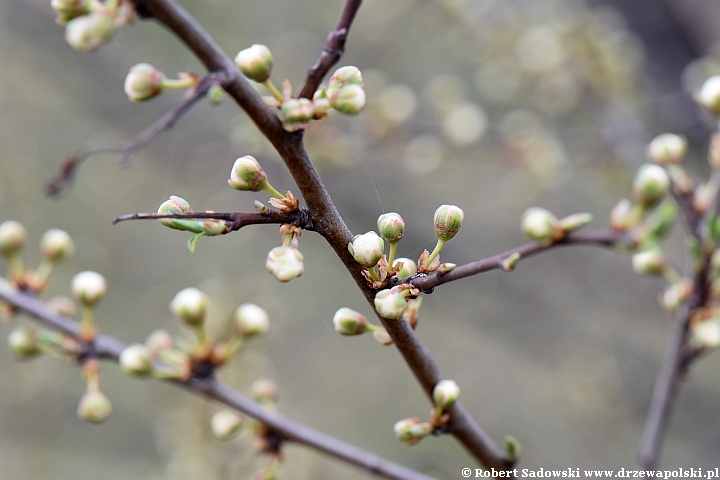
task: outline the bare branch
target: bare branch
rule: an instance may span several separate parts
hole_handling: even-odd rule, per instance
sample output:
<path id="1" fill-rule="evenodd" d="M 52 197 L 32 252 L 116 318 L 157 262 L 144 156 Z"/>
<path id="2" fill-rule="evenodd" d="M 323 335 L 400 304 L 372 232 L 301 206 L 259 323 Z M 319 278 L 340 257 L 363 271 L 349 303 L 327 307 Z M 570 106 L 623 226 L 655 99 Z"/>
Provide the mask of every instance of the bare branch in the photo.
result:
<path id="1" fill-rule="evenodd" d="M 189 94 L 183 101 L 131 140 L 119 145 L 89 146 L 79 153 L 68 158 L 62 165 L 58 174 L 46 183 L 46 193 L 50 196 L 56 196 L 73 181 L 78 169 L 83 162 L 91 157 L 102 154 L 121 154 L 121 165 L 128 165 L 134 155 L 158 137 L 160 133 L 171 128 L 197 101 L 204 97 L 211 88 L 221 84 L 223 79 L 221 74 L 212 73 L 204 77 L 201 81 Z"/>
<path id="2" fill-rule="evenodd" d="M 336 64 L 344 53 L 344 48 L 351 25 L 357 12 L 361 5 L 362 0 L 346 0 L 334 30 L 328 36 L 326 46 L 321 53 L 319 58 L 316 62 L 308 71 L 307 76 L 298 96 L 300 98 L 306 98 L 311 99 L 324 77 L 332 66 Z"/>

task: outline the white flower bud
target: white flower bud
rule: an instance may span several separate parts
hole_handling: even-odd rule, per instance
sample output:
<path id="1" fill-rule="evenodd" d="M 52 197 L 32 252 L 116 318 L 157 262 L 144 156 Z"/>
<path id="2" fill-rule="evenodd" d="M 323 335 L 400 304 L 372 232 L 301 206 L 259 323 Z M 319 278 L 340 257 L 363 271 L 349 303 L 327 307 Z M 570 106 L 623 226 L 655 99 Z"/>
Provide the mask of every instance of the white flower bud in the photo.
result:
<path id="1" fill-rule="evenodd" d="M 112 406 L 108 398 L 99 390 L 87 390 L 83 396 L 78 406 L 78 416 L 81 418 L 94 423 L 100 423 L 106 420 L 112 412 Z"/>
<path id="2" fill-rule="evenodd" d="M 250 391 L 251 397 L 257 401 L 261 402 L 269 400 L 273 402 L 277 402 L 279 395 L 279 390 L 276 383 L 268 379 L 258 379 L 251 384 Z"/>
<path id="3" fill-rule="evenodd" d="M 460 394 L 460 390 L 456 382 L 452 380 L 440 380 L 435 386 L 433 390 L 433 399 L 437 407 L 444 410 L 448 408 L 454 404 Z"/>
<path id="4" fill-rule="evenodd" d="M 271 51 L 267 46 L 260 44 L 255 44 L 250 47 L 240 51 L 234 59 L 237 66 L 245 76 L 259 83 L 262 83 L 268 80 L 271 74 L 273 66 L 273 57 Z"/>
<path id="5" fill-rule="evenodd" d="M 349 251 L 356 261 L 366 268 L 370 268 L 376 265 L 382 257 L 384 250 L 384 241 L 375 231 L 370 231 L 364 234 L 355 236 L 352 241 L 348 246 Z"/>
<path id="6" fill-rule="evenodd" d="M 648 275 L 662 275 L 665 271 L 667 265 L 664 254 L 659 246 L 655 246 L 643 252 L 633 255 L 632 262 L 633 268 L 636 273 Z"/>
<path id="7" fill-rule="evenodd" d="M 104 11 L 99 11 L 77 17 L 69 21 L 66 26 L 65 38 L 68 44 L 77 51 L 84 52 L 89 52 L 95 50 L 102 44 L 106 42 L 112 37 L 116 30 L 112 13 Z"/>
<path id="8" fill-rule="evenodd" d="M 405 223 L 401 216 L 397 213 L 391 212 L 379 216 L 377 221 L 378 231 L 382 238 L 390 243 L 397 243 L 402 237 L 404 233 Z"/>
<path id="9" fill-rule="evenodd" d="M 269 318 L 267 312 L 262 308 L 257 305 L 250 303 L 244 303 L 237 308 L 235 312 L 236 330 L 239 336 L 247 337 L 266 334 L 270 328 Z"/>
<path id="10" fill-rule="evenodd" d="M 417 274 L 417 265 L 415 261 L 411 259 L 402 257 L 395 260 L 393 266 L 397 265 L 400 262 L 402 262 L 402 268 L 397 274 L 397 278 L 406 278 Z"/>
<path id="11" fill-rule="evenodd" d="M 720 346 L 720 322 L 715 319 L 708 319 L 695 324 L 692 329 L 691 336 L 691 342 L 697 346 L 703 348 L 713 349 Z"/>
<path id="12" fill-rule="evenodd" d="M 166 78 L 165 74 L 161 71 L 148 63 L 141 63 L 132 67 L 126 77 L 124 85 L 124 90 L 129 99 L 134 102 L 138 102 L 150 99 L 160 94 L 163 89 L 163 82 Z"/>
<path id="13" fill-rule="evenodd" d="M 211 418 L 211 430 L 213 435 L 220 440 L 228 440 L 234 437 L 241 427 L 243 422 L 243 416 L 237 412 L 227 409 L 221 409 L 214 413 Z"/>
<path id="14" fill-rule="evenodd" d="M 106 283 L 104 277 L 97 272 L 89 271 L 85 271 L 75 275 L 72 281 L 72 291 L 75 298 L 80 304 L 86 307 L 92 307 L 97 304 L 106 292 Z"/>
<path id="15" fill-rule="evenodd" d="M 717 115 L 720 115 L 720 76 L 714 76 L 707 79 L 696 96 L 696 101 L 702 106 L 708 109 Z"/>
<path id="16" fill-rule="evenodd" d="M 357 335 L 365 332 L 368 324 L 367 318 L 365 316 L 358 312 L 346 307 L 339 308 L 334 315 L 333 320 L 335 331 L 343 335 Z"/>
<path id="17" fill-rule="evenodd" d="M 669 312 L 675 312 L 685 301 L 689 299 L 691 292 L 691 287 L 684 281 L 679 282 L 669 286 L 665 289 L 660 298 L 661 305 Z"/>
<path id="18" fill-rule="evenodd" d="M 302 275 L 304 270 L 303 255 L 299 250 L 290 246 L 280 246 L 272 249 L 268 254 L 266 265 L 267 270 L 277 278 L 280 282 L 287 282 Z"/>
<path id="19" fill-rule="evenodd" d="M 445 241 L 453 238 L 458 231 L 464 219 L 464 211 L 455 205 L 441 205 L 436 211 L 434 215 L 434 224 L 435 234 L 438 239 Z"/>
<path id="20" fill-rule="evenodd" d="M 400 290 L 394 287 L 395 288 L 382 290 L 377 293 L 374 299 L 374 306 L 379 315 L 387 319 L 400 319 L 405 312 L 408 305 L 405 297 Z"/>
<path id="21" fill-rule="evenodd" d="M 545 244 L 550 243 L 554 240 L 555 234 L 555 229 L 558 219 L 549 211 L 543 208 L 533 207 L 526 210 L 522 215 L 521 224 L 522 231 L 531 239 Z"/>
<path id="22" fill-rule="evenodd" d="M 673 164 L 681 164 L 685 157 L 687 151 L 688 145 L 687 139 L 683 136 L 670 133 L 667 133 L 656 136 L 649 144 L 647 150 L 648 157 L 653 161 L 663 166 Z"/>
<path id="23" fill-rule="evenodd" d="M 11 256 L 21 251 L 25 244 L 27 237 L 27 231 L 23 225 L 16 221 L 9 220 L 1 223 L 0 226 L 0 255 L 7 257 Z"/>
<path id="24" fill-rule="evenodd" d="M 19 360 L 27 360 L 35 357 L 41 353 L 37 340 L 36 332 L 32 329 L 26 326 L 18 326 L 10 332 L 7 340 L 8 346 L 16 359 Z"/>
<path id="25" fill-rule="evenodd" d="M 416 444 L 418 442 L 423 438 L 431 433 L 433 429 L 429 423 L 423 422 L 416 417 L 401 420 L 395 423 L 393 429 L 397 439 L 410 445 Z"/>
<path id="26" fill-rule="evenodd" d="M 339 112 L 348 115 L 357 115 L 364 109 L 366 102 L 366 97 L 365 92 L 362 86 L 353 84 L 349 84 L 341 88 L 329 98 L 329 102 L 330 106 Z"/>
<path id="27" fill-rule="evenodd" d="M 208 305 L 208 298 L 206 294 L 196 288 L 190 287 L 182 290 L 176 294 L 170 304 L 170 309 L 177 318 L 189 326 L 198 326 L 204 323 Z"/>
<path id="28" fill-rule="evenodd" d="M 267 175 L 254 157 L 247 155 L 237 159 L 234 163 L 228 183 L 233 189 L 244 191 L 252 191 L 256 192 L 262 190 L 267 184 Z"/>
<path id="29" fill-rule="evenodd" d="M 119 359 L 119 363 L 122 370 L 129 374 L 140 376 L 144 376 L 150 374 L 152 371 L 152 365 L 150 361 L 150 352 L 147 346 L 139 344 L 135 344 L 125 348 L 121 353 Z"/>
<path id="30" fill-rule="evenodd" d="M 63 230 L 57 229 L 50 229 L 44 233 L 41 239 L 40 247 L 41 253 L 44 258 L 52 262 L 58 262 L 72 255 L 75 251 L 75 246 L 69 234 Z"/>
<path id="31" fill-rule="evenodd" d="M 664 168 L 658 165 L 652 164 L 644 164 L 638 170 L 633 182 L 632 189 L 634 198 L 645 207 L 651 207 L 656 204 L 667 194 L 670 184 L 668 175 Z"/>
<path id="32" fill-rule="evenodd" d="M 377 330 L 373 331 L 373 338 L 378 342 L 384 345 L 391 345 L 393 342 L 390 336 L 386 330 L 382 329 L 383 330 Z"/>

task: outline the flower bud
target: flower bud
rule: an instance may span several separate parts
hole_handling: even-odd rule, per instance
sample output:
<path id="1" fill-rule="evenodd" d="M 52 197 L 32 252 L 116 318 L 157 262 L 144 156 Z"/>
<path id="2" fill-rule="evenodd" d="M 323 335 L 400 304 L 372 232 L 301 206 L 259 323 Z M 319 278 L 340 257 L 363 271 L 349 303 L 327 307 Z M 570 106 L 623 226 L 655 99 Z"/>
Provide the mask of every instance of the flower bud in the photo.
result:
<path id="1" fill-rule="evenodd" d="M 391 345 L 393 341 L 387 331 L 383 327 L 383 329 L 374 330 L 372 333 L 375 340 L 380 343 L 386 346 Z"/>
<path id="2" fill-rule="evenodd" d="M 145 341 L 145 345 L 148 349 L 148 353 L 151 358 L 157 356 L 159 352 L 173 348 L 174 344 L 172 337 L 166 330 L 161 329 L 157 329 L 150 334 Z"/>
<path id="3" fill-rule="evenodd" d="M 315 118 L 315 112 L 313 102 L 305 98 L 292 98 L 283 102 L 281 109 L 281 115 L 284 121 L 291 124 L 298 123 L 306 123 Z"/>
<path id="4" fill-rule="evenodd" d="M 555 230 L 558 220 L 551 212 L 543 208 L 533 207 L 528 209 L 523 213 L 521 221 L 521 227 L 524 233 L 531 239 L 539 242 L 545 244 L 551 243 L 555 238 Z"/>
<path id="5" fill-rule="evenodd" d="M 362 76 L 360 70 L 354 66 L 344 66 L 336 70 L 330 78 L 328 82 L 328 86 L 326 90 L 326 94 L 328 98 L 334 96 L 343 86 L 352 85 L 362 86 L 363 84 Z"/>
<path id="6" fill-rule="evenodd" d="M 558 229 L 565 235 L 570 233 L 583 227 L 591 222 L 593 218 L 592 214 L 588 213 L 576 213 L 567 216 L 559 220 L 557 224 Z"/>
<path id="7" fill-rule="evenodd" d="M 58 262 L 72 255 L 75 251 L 75 246 L 69 234 L 63 230 L 57 229 L 50 229 L 44 233 L 41 239 L 40 248 L 42 256 L 46 259 L 52 262 Z"/>
<path id="8" fill-rule="evenodd" d="M 357 115 L 364 109 L 366 102 L 366 96 L 363 87 L 359 85 L 351 84 L 341 88 L 329 98 L 329 103 L 331 107 L 341 113 L 349 115 Z"/>
<path id="9" fill-rule="evenodd" d="M 407 258 L 397 258 L 393 264 L 393 266 L 397 265 L 400 262 L 402 262 L 402 268 L 397 274 L 397 278 L 406 278 L 417 274 L 417 265 L 415 261 L 411 259 Z"/>
<path id="10" fill-rule="evenodd" d="M 18 360 L 26 360 L 31 359 L 39 355 L 41 351 L 38 345 L 36 333 L 34 330 L 26 326 L 18 326 L 10 332 L 7 341 L 9 347 L 14 356 Z"/>
<path id="11" fill-rule="evenodd" d="M 66 28 L 65 37 L 68 44 L 77 51 L 84 52 L 89 52 L 95 50 L 102 44 L 108 41 L 115 32 L 116 28 L 114 24 L 113 14 L 108 11 L 99 11 L 84 15 L 74 18 L 67 23 Z"/>
<path id="12" fill-rule="evenodd" d="M 377 221 L 378 231 L 382 238 L 390 243 L 396 243 L 403 237 L 405 225 L 403 218 L 398 214 L 393 212 L 380 215 Z"/>
<path id="13" fill-rule="evenodd" d="M 464 218 L 464 211 L 455 205 L 441 205 L 436 211 L 434 215 L 434 227 L 436 237 L 440 240 L 446 241 L 453 238 L 459 230 Z"/>
<path id="14" fill-rule="evenodd" d="M 416 444 L 418 442 L 423 438 L 431 433 L 433 429 L 429 423 L 423 422 L 416 417 L 401 420 L 395 423 L 393 429 L 397 439 L 410 445 Z"/>
<path id="15" fill-rule="evenodd" d="M 267 270 L 277 278 L 280 282 L 287 282 L 302 275 L 304 270 L 303 255 L 299 250 L 290 246 L 280 246 L 272 249 L 268 254 L 266 265 Z"/>
<path id="16" fill-rule="evenodd" d="M 270 325 L 268 314 L 265 310 L 257 305 L 250 303 L 244 303 L 237 308 L 235 312 L 236 328 L 238 335 L 245 337 L 249 337 L 259 335 L 264 335 L 269 331 Z"/>
<path id="17" fill-rule="evenodd" d="M 233 165 L 228 183 L 233 189 L 244 191 L 251 191 L 256 192 L 262 190 L 267 184 L 267 175 L 254 157 L 247 155 L 237 159 Z"/>
<path id="18" fill-rule="evenodd" d="M 698 347 L 712 349 L 716 348 L 720 346 L 720 322 L 715 319 L 707 319 L 696 324 L 692 327 L 691 336 L 691 342 Z"/>
<path id="19" fill-rule="evenodd" d="M 346 307 L 342 307 L 336 311 L 333 318 L 333 322 L 335 329 L 335 331 L 343 335 L 356 335 L 364 333 L 367 329 L 368 322 L 365 316 L 358 312 Z"/>
<path id="20" fill-rule="evenodd" d="M 654 164 L 644 164 L 639 168 L 633 181 L 632 190 L 635 199 L 646 208 L 651 207 L 658 203 L 667 193 L 669 188 L 669 178 L 667 173 L 664 168 Z"/>
<path id="21" fill-rule="evenodd" d="M 273 66 L 273 57 L 271 51 L 267 46 L 260 44 L 255 44 L 250 47 L 240 51 L 234 59 L 237 66 L 245 76 L 259 83 L 262 83 L 268 80 L 271 74 Z"/>
<path id="22" fill-rule="evenodd" d="M 252 398 L 259 402 L 268 401 L 277 402 L 279 395 L 279 391 L 276 383 L 268 379 L 258 379 L 251 384 L 250 393 Z"/>
<path id="23" fill-rule="evenodd" d="M 348 250 L 357 262 L 366 268 L 374 267 L 382 257 L 384 250 L 384 243 L 382 238 L 373 230 L 361 235 L 356 235 L 348 246 Z"/>
<path id="24" fill-rule="evenodd" d="M 242 415 L 232 410 L 226 409 L 221 409 L 214 413 L 211 418 L 211 430 L 213 435 L 220 440 L 228 440 L 234 437 L 241 427 L 243 422 L 243 418 Z"/>
<path id="25" fill-rule="evenodd" d="M 436 406 L 440 409 L 444 410 L 452 406 L 455 402 L 460 394 L 460 390 L 456 382 L 452 380 L 440 380 L 435 386 L 433 390 L 433 399 Z"/>
<path id="26" fill-rule="evenodd" d="M 192 212 L 193 211 L 188 202 L 183 198 L 176 196 L 170 196 L 170 198 L 161 204 L 158 210 L 158 214 L 176 214 Z M 187 219 L 162 218 L 157 220 L 163 225 L 178 230 L 188 230 L 189 223 L 197 223 L 193 220 Z"/>
<path id="27" fill-rule="evenodd" d="M 74 276 L 72 283 L 72 289 L 73 295 L 78 302 L 85 307 L 92 307 L 96 305 L 106 292 L 106 283 L 104 277 L 98 273 L 93 271 L 84 271 Z"/>
<path id="28" fill-rule="evenodd" d="M 170 309 L 177 318 L 187 325 L 193 327 L 203 325 L 208 305 L 208 298 L 206 294 L 194 287 L 190 287 L 182 290 L 176 294 L 170 304 Z"/>
<path id="29" fill-rule="evenodd" d="M 330 104 L 329 99 L 327 98 L 325 89 L 324 88 L 315 92 L 313 99 L 314 118 L 318 119 L 322 118 L 327 115 L 328 112 L 331 107 Z"/>
<path id="30" fill-rule="evenodd" d="M 696 101 L 702 106 L 708 109 L 717 115 L 720 115 L 720 76 L 714 76 L 707 79 L 696 96 Z"/>
<path id="31" fill-rule="evenodd" d="M 107 419 L 112 411 L 112 405 L 106 396 L 100 390 L 87 390 L 83 396 L 78 406 L 78 416 L 81 418 L 94 423 L 100 423 Z"/>
<path id="32" fill-rule="evenodd" d="M 664 238 L 670 231 L 677 217 L 677 207 L 674 201 L 667 200 L 662 203 L 646 218 L 645 223 L 647 230 L 648 236 L 653 239 L 658 240 Z"/>
<path id="33" fill-rule="evenodd" d="M 666 269 L 667 265 L 663 252 L 659 246 L 655 246 L 643 252 L 633 255 L 632 262 L 633 268 L 637 274 L 656 275 L 662 275 Z"/>
<path id="34" fill-rule="evenodd" d="M 90 13 L 91 9 L 91 0 L 51 0 L 51 8 L 57 13 L 56 22 L 60 25 L 64 25 L 74 18 Z"/>
<path id="35" fill-rule="evenodd" d="M 166 78 L 165 74 L 161 71 L 148 63 L 141 63 L 132 67 L 126 77 L 124 85 L 124 90 L 129 99 L 134 102 L 138 102 L 150 99 L 160 94 L 163 89 L 163 82 Z"/>
<path id="36" fill-rule="evenodd" d="M 688 146 L 687 139 L 683 136 L 670 133 L 666 133 L 656 136 L 649 144 L 647 150 L 647 156 L 653 161 L 663 166 L 671 164 L 681 164 L 685 157 Z"/>
<path id="37" fill-rule="evenodd" d="M 382 290 L 377 293 L 374 299 L 374 305 L 376 310 L 381 317 L 388 319 L 400 319 L 405 312 L 408 305 L 405 297 L 400 290 L 395 288 Z"/>
<path id="38" fill-rule="evenodd" d="M 635 226 L 635 224 L 639 221 L 640 217 L 632 214 L 633 212 L 633 205 L 631 201 L 627 199 L 622 199 L 612 208 L 610 215 L 610 225 L 613 230 L 619 232 L 623 232 Z"/>
<path id="39" fill-rule="evenodd" d="M 140 376 L 144 376 L 150 374 L 152 371 L 152 365 L 150 361 L 150 351 L 145 345 L 135 344 L 125 348 L 121 353 L 119 359 L 119 363 L 122 370 L 129 374 Z"/>
<path id="40" fill-rule="evenodd" d="M 680 282 L 676 283 L 669 286 L 665 289 L 660 298 L 660 304 L 669 312 L 674 312 L 687 300 L 688 300 L 691 294 L 691 288 L 685 280 Z"/>
<path id="41" fill-rule="evenodd" d="M 52 298 L 46 302 L 47 307 L 56 313 L 63 316 L 68 317 L 73 317 L 77 314 L 75 305 L 71 299 L 65 296 L 57 296 Z"/>
<path id="42" fill-rule="evenodd" d="M 5 257 L 9 257 L 21 251 L 25 244 L 27 236 L 27 232 L 24 226 L 20 222 L 9 220 L 1 223 L 0 226 L 0 254 Z"/>

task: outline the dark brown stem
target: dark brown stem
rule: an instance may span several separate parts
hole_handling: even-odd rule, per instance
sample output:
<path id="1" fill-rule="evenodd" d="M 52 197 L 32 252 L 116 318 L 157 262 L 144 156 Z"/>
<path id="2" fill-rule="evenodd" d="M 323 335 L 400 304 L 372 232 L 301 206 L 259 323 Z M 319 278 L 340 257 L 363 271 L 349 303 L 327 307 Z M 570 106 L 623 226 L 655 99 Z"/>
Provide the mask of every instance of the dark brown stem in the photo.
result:
<path id="1" fill-rule="evenodd" d="M 268 426 L 282 436 L 284 440 L 299 443 L 372 473 L 386 478 L 402 480 L 426 480 L 432 478 L 414 471 L 299 423 L 279 413 L 264 409 L 260 404 L 237 392 L 215 378 L 203 379 L 192 378 L 185 382 L 177 380 L 166 380 L 174 385 L 216 401 L 247 415 Z M 80 332 L 80 323 L 55 313 L 40 301 L 28 294 L 8 291 L 0 287 L 0 299 L 29 314 L 45 324 L 76 338 Z M 94 351 L 99 358 L 117 362 L 120 355 L 126 346 L 115 338 L 99 334 L 93 342 Z"/>
<path id="2" fill-rule="evenodd" d="M 335 27 L 333 31 L 328 35 L 326 46 L 322 51 L 317 61 L 308 71 L 307 76 L 298 96 L 300 98 L 305 98 L 312 99 L 315 92 L 330 68 L 337 63 L 343 54 L 345 45 L 349 31 L 355 16 L 363 0 L 346 0 Z"/>
<path id="3" fill-rule="evenodd" d="M 46 183 L 46 193 L 50 196 L 56 196 L 68 185 L 73 181 L 78 169 L 83 162 L 91 157 L 102 154 L 121 154 L 121 165 L 127 165 L 135 154 L 157 138 L 159 134 L 170 128 L 199 100 L 204 97 L 211 88 L 218 85 L 222 82 L 222 74 L 212 73 L 204 77 L 201 81 L 189 94 L 183 101 L 131 140 L 120 145 L 99 145 L 87 147 L 81 152 L 67 159 L 60 168 L 60 172 Z"/>

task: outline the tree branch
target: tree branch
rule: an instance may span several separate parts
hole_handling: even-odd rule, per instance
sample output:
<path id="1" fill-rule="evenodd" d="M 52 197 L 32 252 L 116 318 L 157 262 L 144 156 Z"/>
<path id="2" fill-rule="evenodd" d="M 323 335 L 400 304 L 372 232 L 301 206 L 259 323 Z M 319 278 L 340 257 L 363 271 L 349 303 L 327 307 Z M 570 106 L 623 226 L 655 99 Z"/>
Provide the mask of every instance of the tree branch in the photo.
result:
<path id="1" fill-rule="evenodd" d="M 277 412 L 270 411 L 213 377 L 202 379 L 192 377 L 186 382 L 178 380 L 164 380 L 179 387 L 220 403 L 247 415 L 268 426 L 282 436 L 284 440 L 299 443 L 377 475 L 387 478 L 401 480 L 424 480 L 432 478 L 385 459 L 297 422 Z M 0 286 L 0 299 L 27 313 L 43 323 L 77 339 L 80 332 L 80 324 L 74 320 L 55 313 L 40 301 L 28 294 L 10 291 Z M 123 343 L 112 337 L 99 334 L 93 343 L 94 351 L 100 358 L 117 362 L 121 352 L 126 348 Z"/>

